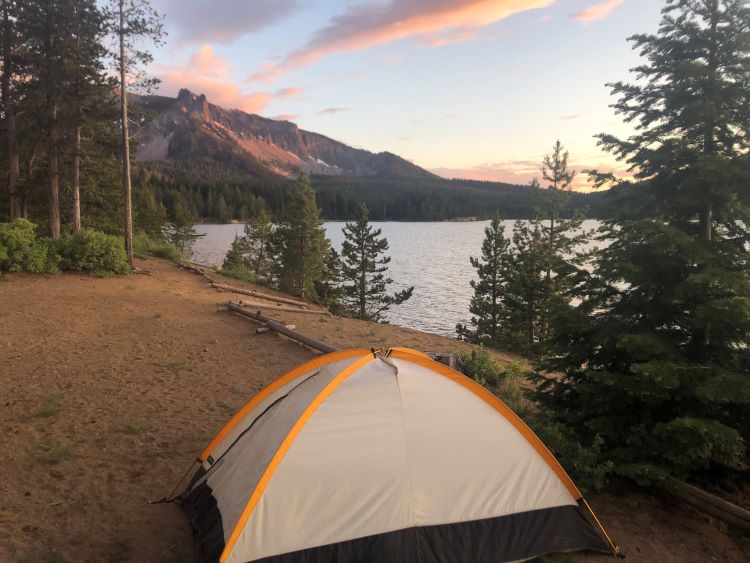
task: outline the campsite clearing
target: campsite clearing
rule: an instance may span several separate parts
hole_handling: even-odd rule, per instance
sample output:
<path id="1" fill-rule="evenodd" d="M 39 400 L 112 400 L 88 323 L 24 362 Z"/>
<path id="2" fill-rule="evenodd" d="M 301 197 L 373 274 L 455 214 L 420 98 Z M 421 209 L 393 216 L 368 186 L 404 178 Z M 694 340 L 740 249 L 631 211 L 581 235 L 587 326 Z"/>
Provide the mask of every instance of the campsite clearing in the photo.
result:
<path id="1" fill-rule="evenodd" d="M 252 393 L 316 353 L 271 333 L 255 335 L 255 323 L 215 309 L 217 303 L 228 299 L 200 277 L 159 259 L 151 259 L 144 265 L 153 275 L 104 278 L 70 275 L 54 276 L 9 275 L 0 278 L 0 423 L 5 453 L 0 491 L 0 561 L 193 562 L 196 550 L 186 519 L 176 504 L 149 505 L 147 500 L 166 496 L 213 435 Z M 747 561 L 750 556 L 749 539 L 690 509 L 626 488 L 588 499 L 631 562 Z M 337 347 L 366 346 L 404 346 L 433 351 L 455 351 L 469 348 L 457 341 L 402 328 L 331 317 L 277 311 L 274 316 L 296 325 L 299 331 Z M 600 562 L 612 559 L 576 554 L 560 557 L 561 561 Z M 496 354 L 496 361 L 511 361 L 512 356 Z"/>

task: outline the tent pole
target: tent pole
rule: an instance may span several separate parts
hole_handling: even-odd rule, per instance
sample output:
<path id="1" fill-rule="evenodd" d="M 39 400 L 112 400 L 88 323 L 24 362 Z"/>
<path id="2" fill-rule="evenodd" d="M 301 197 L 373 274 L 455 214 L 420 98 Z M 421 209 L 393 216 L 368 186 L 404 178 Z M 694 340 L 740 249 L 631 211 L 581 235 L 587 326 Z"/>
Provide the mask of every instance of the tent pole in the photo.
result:
<path id="1" fill-rule="evenodd" d="M 593 518 L 597 525 L 609 544 L 614 554 L 619 557 L 624 557 L 621 553 L 618 546 L 615 545 L 607 533 L 605 529 L 596 515 L 593 511 L 588 503 L 584 497 L 581 497 L 581 500 Z"/>

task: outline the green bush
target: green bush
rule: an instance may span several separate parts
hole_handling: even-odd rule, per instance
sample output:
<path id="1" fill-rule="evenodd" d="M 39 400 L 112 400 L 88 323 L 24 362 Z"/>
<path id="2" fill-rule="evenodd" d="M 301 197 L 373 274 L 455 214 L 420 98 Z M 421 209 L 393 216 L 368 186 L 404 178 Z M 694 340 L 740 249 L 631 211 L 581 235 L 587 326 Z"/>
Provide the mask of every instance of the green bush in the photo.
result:
<path id="1" fill-rule="evenodd" d="M 614 464 L 610 459 L 604 459 L 603 449 L 604 441 L 598 434 L 589 445 L 581 444 L 575 432 L 570 428 L 561 423 L 548 420 L 539 413 L 527 418 L 527 422 L 540 439 L 549 449 L 581 489 L 585 492 L 597 492 L 602 490 L 615 469 Z"/>
<path id="2" fill-rule="evenodd" d="M 471 353 L 463 352 L 460 355 L 463 364 L 465 373 L 479 384 L 485 386 L 492 386 L 499 382 L 501 375 L 501 370 L 498 365 L 494 362 L 490 353 L 484 346 L 480 345 L 472 348 Z"/>
<path id="3" fill-rule="evenodd" d="M 519 362 L 512 362 L 502 366 L 495 363 L 490 352 L 484 346 L 480 345 L 473 348 L 470 353 L 463 352 L 460 354 L 465 373 L 480 384 L 486 387 L 496 395 L 519 416 L 523 417 L 529 412 L 529 403 L 523 396 L 520 381 L 527 376 L 528 368 Z"/>
<path id="4" fill-rule="evenodd" d="M 26 219 L 20 218 L 8 223 L 0 223 L 0 271 L 9 272 L 15 272 L 26 271 L 36 273 L 54 273 L 58 271 L 58 260 L 54 247 L 49 239 L 37 237 L 35 225 Z"/>
<path id="5" fill-rule="evenodd" d="M 137 232 L 134 237 L 134 254 L 140 258 L 144 258 L 149 255 L 160 257 L 178 263 L 183 259 L 183 256 L 176 246 L 164 240 L 156 239 L 143 232 Z"/>
<path id="6" fill-rule="evenodd" d="M 61 269 L 69 271 L 79 271 L 95 273 L 99 275 L 114 274 L 125 274 L 130 272 L 130 268 L 127 262 L 123 238 L 110 235 L 91 229 L 81 229 L 78 233 L 63 235 L 56 245 L 60 260 Z"/>

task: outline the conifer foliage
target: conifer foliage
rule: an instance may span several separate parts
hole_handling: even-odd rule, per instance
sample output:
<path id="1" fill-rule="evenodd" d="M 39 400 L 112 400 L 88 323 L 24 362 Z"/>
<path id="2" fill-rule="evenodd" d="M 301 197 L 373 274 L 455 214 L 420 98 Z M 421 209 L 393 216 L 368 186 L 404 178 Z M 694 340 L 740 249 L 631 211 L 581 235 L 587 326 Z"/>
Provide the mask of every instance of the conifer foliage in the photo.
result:
<path id="1" fill-rule="evenodd" d="M 313 300 L 319 299 L 315 285 L 326 276 L 330 252 L 330 243 L 326 237 L 315 196 L 315 192 L 306 176 L 301 174 L 284 218 L 276 230 L 276 242 L 280 257 L 277 269 L 279 287 L 282 291 Z"/>
<path id="2" fill-rule="evenodd" d="M 507 280 L 504 274 L 507 264 L 510 242 L 504 234 L 504 224 L 497 213 L 485 230 L 485 238 L 482 245 L 481 258 L 470 257 L 471 265 L 477 270 L 478 280 L 471 280 L 471 286 L 475 290 L 470 305 L 470 312 L 474 315 L 471 320 L 471 328 L 466 325 L 459 324 L 456 328 L 459 336 L 471 342 L 497 348 L 507 342 L 507 311 L 503 299 L 507 285 Z"/>
<path id="3" fill-rule="evenodd" d="M 270 282 L 272 278 L 273 271 L 276 261 L 274 239 L 274 228 L 269 214 L 264 209 L 257 216 L 249 220 L 244 227 L 244 236 L 237 236 L 233 242 L 223 264 L 223 268 L 227 270 L 243 270 L 251 274 L 256 280 Z"/>
<path id="4" fill-rule="evenodd" d="M 367 206 L 362 204 L 357 222 L 347 223 L 343 230 L 345 239 L 342 245 L 341 268 L 343 302 L 350 314 L 361 320 L 379 321 L 392 306 L 401 304 L 411 298 L 415 287 L 410 287 L 393 294 L 388 294 L 388 287 L 394 281 L 386 276 L 391 258 L 385 254 L 388 250 L 388 240 L 381 236 L 383 230 L 374 228 L 369 222 Z"/>
<path id="5" fill-rule="evenodd" d="M 598 442 L 618 473 L 647 483 L 668 473 L 679 477 L 708 476 L 713 470 L 739 467 L 750 433 L 750 203 L 748 154 L 750 134 L 750 12 L 743 0 L 668 0 L 657 35 L 633 36 L 632 41 L 648 62 L 636 68 L 637 83 L 610 85 L 618 100 L 614 108 L 638 129 L 628 140 L 601 134 L 601 145 L 631 166 L 638 182 L 607 219 L 601 237 L 610 242 L 595 258 L 593 272 L 582 287 L 580 303 L 559 318 L 554 328 L 554 347 L 540 375 L 541 385 L 537 398 L 586 445 Z M 611 175 L 592 173 L 600 184 L 614 179 Z"/>

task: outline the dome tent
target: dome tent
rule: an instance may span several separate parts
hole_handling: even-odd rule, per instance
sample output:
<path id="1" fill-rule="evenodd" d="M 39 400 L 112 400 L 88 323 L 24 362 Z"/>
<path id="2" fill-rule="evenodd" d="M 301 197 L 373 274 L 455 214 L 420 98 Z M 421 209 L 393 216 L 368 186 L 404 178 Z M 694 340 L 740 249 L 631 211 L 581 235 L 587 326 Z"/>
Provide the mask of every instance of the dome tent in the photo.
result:
<path id="1" fill-rule="evenodd" d="M 492 562 L 522 560 L 549 553 L 585 549 L 611 553 L 614 549 L 586 518 L 580 492 L 545 446 L 508 407 L 475 382 L 413 350 L 397 348 L 379 352 L 359 348 L 325 355 L 299 366 L 256 394 L 218 433 L 198 458 L 202 465 L 180 498 L 208 560 L 228 563 L 256 561 L 271 562 Z"/>

